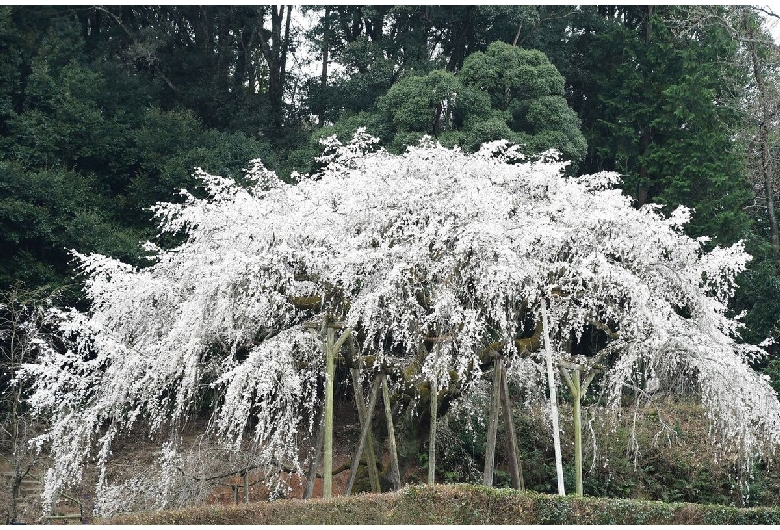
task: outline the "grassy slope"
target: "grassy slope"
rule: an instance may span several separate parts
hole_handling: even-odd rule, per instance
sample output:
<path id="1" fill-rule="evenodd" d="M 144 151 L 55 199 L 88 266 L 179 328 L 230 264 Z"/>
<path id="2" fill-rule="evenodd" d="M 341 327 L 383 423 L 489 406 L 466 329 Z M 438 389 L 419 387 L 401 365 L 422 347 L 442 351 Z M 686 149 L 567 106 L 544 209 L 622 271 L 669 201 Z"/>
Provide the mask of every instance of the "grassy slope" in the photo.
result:
<path id="1" fill-rule="evenodd" d="M 364 494 L 327 500 L 284 500 L 226 507 L 212 506 L 173 511 L 132 514 L 95 522 L 106 524 L 780 524 L 780 508 L 753 508 L 743 509 L 723 506 L 616 499 L 567 497 L 466 485 L 438 485 L 433 487 L 421 486 L 408 486 L 396 493 L 382 494 Z"/>

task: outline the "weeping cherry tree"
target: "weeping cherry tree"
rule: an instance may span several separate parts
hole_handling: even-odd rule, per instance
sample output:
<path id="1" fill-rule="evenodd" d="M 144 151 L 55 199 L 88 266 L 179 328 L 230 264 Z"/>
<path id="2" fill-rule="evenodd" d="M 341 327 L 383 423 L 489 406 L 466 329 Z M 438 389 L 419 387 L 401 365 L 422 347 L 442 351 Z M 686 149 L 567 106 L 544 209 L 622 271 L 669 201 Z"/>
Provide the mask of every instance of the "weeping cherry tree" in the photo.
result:
<path id="1" fill-rule="evenodd" d="M 27 372 L 34 382 L 33 407 L 53 418 L 50 432 L 38 441 L 49 445 L 54 463 L 47 476 L 47 496 L 82 478 L 83 463 L 94 456 L 100 468 L 98 496 L 115 487 L 106 471 L 116 438 L 141 428 L 160 444 L 159 507 L 164 507 L 179 456 L 181 425 L 196 410 L 210 410 L 207 433 L 230 448 L 252 447 L 256 465 L 274 486 L 280 468 L 302 470 L 301 434 L 313 432 L 322 402 L 332 402 L 332 361 L 336 351 L 374 385 L 372 406 L 381 382 L 384 396 L 430 405 L 430 478 L 435 479 L 435 429 L 441 401 L 473 392 L 485 371 L 500 358 L 528 385 L 540 385 L 545 364 L 542 331 L 553 363 L 585 362 L 571 347 L 586 333 L 601 334 L 599 355 L 610 360 L 604 371 L 611 404 L 618 408 L 627 390 L 684 377 L 698 389 L 720 447 L 739 450 L 746 462 L 780 441 L 780 405 L 767 382 L 747 364 L 761 350 L 737 343 L 738 321 L 727 316 L 726 305 L 735 277 L 749 259 L 740 245 L 708 252 L 681 232 L 688 215 L 682 208 L 667 219 L 654 206 L 636 210 L 614 185 L 620 180 L 610 172 L 570 179 L 563 176 L 565 165 L 550 153 L 529 160 L 505 142 L 493 142 L 471 155 L 426 141 L 398 156 L 377 148 L 376 140 L 359 131 L 349 145 L 329 138 L 320 171 L 287 185 L 256 161 L 246 175 L 247 186 L 199 171 L 205 192 L 202 199 L 183 191 L 184 202 L 154 206 L 161 232 L 184 235 L 182 244 L 167 250 L 148 243 L 150 266 L 137 269 L 106 256 L 78 254 L 90 310 L 60 312 L 60 330 L 70 347 L 49 350 Z M 326 449 L 326 478 L 332 464 Z M 493 381 L 503 380 L 496 364 Z M 105 513 L 117 508 L 97 503 Z M 332 420 L 324 437 L 332 436 Z"/>

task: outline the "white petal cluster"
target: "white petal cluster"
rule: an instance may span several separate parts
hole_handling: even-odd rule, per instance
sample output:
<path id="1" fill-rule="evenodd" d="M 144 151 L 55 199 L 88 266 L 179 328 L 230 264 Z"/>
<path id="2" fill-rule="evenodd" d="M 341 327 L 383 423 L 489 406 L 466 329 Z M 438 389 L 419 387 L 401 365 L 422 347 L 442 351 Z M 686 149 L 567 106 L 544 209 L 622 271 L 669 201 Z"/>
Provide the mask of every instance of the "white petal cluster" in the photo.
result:
<path id="1" fill-rule="evenodd" d="M 79 478 L 79 465 L 97 443 L 102 461 L 108 459 L 112 439 L 142 417 L 156 433 L 185 417 L 210 392 L 214 429 L 230 444 L 253 440 L 265 463 L 298 460 L 297 433 L 310 427 L 323 369 L 321 346 L 311 328 L 327 314 L 354 329 L 361 352 L 378 356 L 374 366 L 418 367 L 418 376 L 444 386 L 478 380 L 482 350 L 499 341 L 506 356 L 516 352 L 515 340 L 533 335 L 543 299 L 550 308 L 553 340 L 561 346 L 593 326 L 606 329 L 612 367 L 607 375 L 613 403 L 619 404 L 625 385 L 685 373 L 700 390 L 718 431 L 748 454 L 759 449 L 759 440 L 780 437 L 780 405 L 766 382 L 751 371 L 735 339 L 737 322 L 726 316 L 726 302 L 748 258 L 741 245 L 706 253 L 680 230 L 689 215 L 683 208 L 667 219 L 653 206 L 636 210 L 614 185 L 620 179 L 613 172 L 568 179 L 552 153 L 528 163 L 506 142 L 493 142 L 472 156 L 428 142 L 397 156 L 376 148 L 375 141 L 361 132 L 347 147 L 329 138 L 323 169 L 289 186 L 254 160 L 244 188 L 229 179 L 198 172 L 209 196 L 201 199 L 185 192 L 183 204 L 158 204 L 155 208 L 163 232 L 184 233 L 187 241 L 173 249 L 158 251 L 149 267 L 137 270 L 104 256 L 80 256 L 92 305 L 89 314 L 70 313 L 61 321 L 74 346 L 65 353 L 52 353 L 31 369 L 37 379 L 36 407 L 51 412 L 55 424 L 49 437 L 56 461 L 50 487 Z"/>

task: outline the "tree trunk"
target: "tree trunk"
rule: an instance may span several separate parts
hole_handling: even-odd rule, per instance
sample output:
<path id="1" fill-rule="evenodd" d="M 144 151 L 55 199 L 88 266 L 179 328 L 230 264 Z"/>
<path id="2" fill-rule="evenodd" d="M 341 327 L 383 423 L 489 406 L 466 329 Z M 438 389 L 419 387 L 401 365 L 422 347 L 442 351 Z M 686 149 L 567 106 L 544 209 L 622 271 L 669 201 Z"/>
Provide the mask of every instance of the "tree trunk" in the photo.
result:
<path id="1" fill-rule="evenodd" d="M 760 68 L 759 61 L 754 44 L 750 43 L 750 51 L 753 74 L 759 93 L 761 112 L 761 118 L 759 128 L 760 160 L 760 179 L 766 194 L 767 212 L 770 228 L 770 241 L 775 254 L 780 253 L 780 237 L 774 204 L 773 189 L 771 179 L 769 145 L 769 126 L 770 118 L 767 111 L 769 104 L 767 91 Z"/>
<path id="2" fill-rule="evenodd" d="M 21 493 L 21 485 L 22 479 L 21 475 L 17 469 L 12 479 L 12 495 L 11 518 L 11 522 L 17 522 L 18 512 L 18 506 L 19 500 Z"/>
<path id="3" fill-rule="evenodd" d="M 382 379 L 382 386 L 384 406 L 387 425 L 391 469 L 390 470 L 390 479 L 394 492 L 401 488 L 400 473 L 397 452 L 394 426 L 393 422 L 389 391 L 386 377 Z"/>
<path id="4" fill-rule="evenodd" d="M 319 120 L 318 127 L 324 126 L 325 118 L 325 112 L 326 108 L 324 95 L 327 88 L 329 54 L 330 40 L 330 6 L 325 6 L 324 15 L 322 21 L 324 25 L 323 31 L 322 52 L 322 66 L 320 78 L 320 99 L 318 112 Z"/>
<path id="5" fill-rule="evenodd" d="M 505 437 L 506 449 L 510 471 L 511 484 L 514 489 L 525 490 L 522 469 L 522 460 L 518 459 L 517 452 L 517 441 L 511 409 L 511 402 L 509 398 L 508 387 L 506 377 L 506 367 L 504 366 L 501 372 L 501 396 L 503 415 L 506 433 Z"/>
<path id="6" fill-rule="evenodd" d="M 286 69 L 290 38 L 290 30 L 292 6 L 288 4 L 285 23 L 285 31 L 284 36 L 281 42 L 280 75 L 280 85 L 281 89 L 280 110 L 283 103 L 284 93 L 284 88 L 286 81 Z"/>
<path id="7" fill-rule="evenodd" d="M 638 208 L 646 204 L 652 200 L 651 191 L 650 177 L 646 163 L 640 163 L 639 174 L 639 178 L 636 203 Z M 647 124 L 640 124 L 639 145 L 640 147 L 639 152 L 640 160 L 648 151 L 652 142 L 652 130 L 651 126 L 648 122 Z M 649 48 L 652 38 L 652 19 L 654 10 L 654 6 L 647 6 L 648 11 L 645 28 L 645 45 Z M 647 72 L 642 72 L 643 78 L 646 78 Z"/>
<path id="8" fill-rule="evenodd" d="M 283 121 L 283 109 L 286 63 L 290 26 L 291 5 L 287 7 L 287 19 L 285 23 L 285 29 L 284 38 L 282 34 L 282 24 L 285 14 L 284 6 L 270 6 L 271 15 L 271 31 L 261 27 L 259 31 L 260 37 L 259 42 L 261 51 L 268 67 L 268 95 L 270 107 L 271 132 L 277 134 L 281 132 Z M 262 21 L 266 7 L 258 9 Z"/>
<path id="9" fill-rule="evenodd" d="M 499 413 L 501 406 L 500 390 L 501 384 L 502 362 L 501 357 L 496 357 L 493 362 L 494 368 L 492 391 L 489 414 L 486 449 L 483 479 L 484 486 L 492 487 L 495 456 L 496 441 L 499 417 Z"/>
<path id="10" fill-rule="evenodd" d="M 565 491 L 563 478 L 562 459 L 560 439 L 559 423 L 557 403 L 557 395 L 553 370 L 552 353 L 552 349 L 549 336 L 549 326 L 546 306 L 543 299 L 542 306 L 543 330 L 548 381 L 550 396 L 550 404 L 554 443 L 558 490 L 559 495 L 565 495 Z"/>
<path id="11" fill-rule="evenodd" d="M 454 72 L 461 68 L 466 55 L 468 44 L 468 36 L 471 30 L 471 26 L 473 23 L 475 6 L 471 5 L 461 7 L 465 10 L 455 32 L 455 39 L 452 45 L 452 52 L 446 66 L 446 71 Z"/>
<path id="12" fill-rule="evenodd" d="M 367 439 L 370 426 L 370 421 L 366 421 L 362 427 L 360 439 L 358 445 L 352 465 L 350 473 L 350 477 L 347 485 L 345 495 L 350 495 L 357 472 L 357 470 L 364 446 Z M 384 374 L 380 374 L 375 380 L 373 385 L 369 403 L 366 413 L 367 417 L 370 417 L 373 413 L 378 395 L 378 391 L 384 377 Z"/>

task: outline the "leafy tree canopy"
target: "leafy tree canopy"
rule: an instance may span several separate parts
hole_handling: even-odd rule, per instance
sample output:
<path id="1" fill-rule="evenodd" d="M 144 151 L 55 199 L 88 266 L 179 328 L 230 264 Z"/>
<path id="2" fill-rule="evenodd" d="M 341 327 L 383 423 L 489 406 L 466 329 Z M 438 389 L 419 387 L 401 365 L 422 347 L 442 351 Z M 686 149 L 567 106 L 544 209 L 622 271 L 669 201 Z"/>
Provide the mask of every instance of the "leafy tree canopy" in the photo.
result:
<path id="1" fill-rule="evenodd" d="M 433 136 L 446 145 L 459 145 L 471 151 L 477 150 L 484 142 L 505 139 L 521 145 L 522 151 L 529 155 L 555 148 L 568 159 L 576 161 L 585 156 L 586 142 L 579 130 L 579 120 L 564 98 L 564 79 L 543 53 L 536 50 L 526 50 L 500 42 L 493 42 L 485 52 L 477 52 L 466 58 L 461 71 L 456 74 L 443 70 L 435 70 L 423 75 L 408 75 L 392 85 L 386 94 L 377 99 L 375 110 L 360 115 L 364 121 L 361 125 L 352 117 L 316 133 L 317 139 L 333 132 L 352 134 L 358 126 L 366 126 L 370 132 L 378 135 L 394 151 L 399 152 L 425 134 Z"/>

